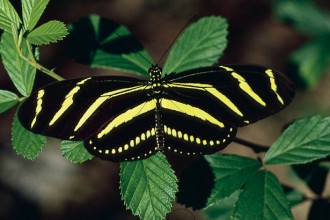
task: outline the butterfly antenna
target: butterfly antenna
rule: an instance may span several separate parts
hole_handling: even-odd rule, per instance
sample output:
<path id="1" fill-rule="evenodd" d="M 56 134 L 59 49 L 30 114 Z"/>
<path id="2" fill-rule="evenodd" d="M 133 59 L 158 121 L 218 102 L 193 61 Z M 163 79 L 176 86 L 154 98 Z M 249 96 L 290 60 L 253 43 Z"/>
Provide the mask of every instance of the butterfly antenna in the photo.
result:
<path id="1" fill-rule="evenodd" d="M 154 64 L 145 57 L 135 48 L 131 45 L 126 42 L 125 41 L 125 45 L 131 49 L 133 50 L 133 52 L 137 53 L 139 57 L 146 61 L 148 64 L 152 65 Z M 121 37 L 123 36 L 121 36 L 116 32 L 114 30 L 115 36 L 116 34 L 119 38 Z"/>
<path id="2" fill-rule="evenodd" d="M 158 64 L 162 61 L 165 56 L 172 47 L 173 45 L 181 34 L 186 28 L 189 25 L 196 19 L 197 15 L 194 15 L 184 26 L 178 33 L 172 42 L 169 46 L 165 51 L 157 63 Z"/>

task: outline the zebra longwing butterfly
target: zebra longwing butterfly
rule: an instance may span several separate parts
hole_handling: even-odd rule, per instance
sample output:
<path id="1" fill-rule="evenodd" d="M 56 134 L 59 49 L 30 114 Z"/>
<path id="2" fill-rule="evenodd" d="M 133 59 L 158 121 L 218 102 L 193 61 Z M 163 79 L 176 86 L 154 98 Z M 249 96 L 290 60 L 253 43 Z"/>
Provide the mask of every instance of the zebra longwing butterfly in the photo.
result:
<path id="1" fill-rule="evenodd" d="M 32 132 L 61 139 L 76 141 L 84 141 L 84 145 L 91 154 L 102 159 L 113 161 L 129 161 L 146 158 L 154 154 L 158 151 L 167 151 L 188 156 L 210 154 L 225 148 L 235 138 L 237 127 L 245 126 L 264 118 L 281 110 L 290 103 L 294 95 L 294 88 L 291 82 L 281 73 L 261 66 L 245 65 L 210 66 L 162 76 L 162 69 L 156 65 L 149 69 L 150 80 L 142 80 L 131 77 L 105 76 L 65 80 L 54 83 L 41 88 L 24 101 L 19 109 L 18 116 L 23 126 Z"/>

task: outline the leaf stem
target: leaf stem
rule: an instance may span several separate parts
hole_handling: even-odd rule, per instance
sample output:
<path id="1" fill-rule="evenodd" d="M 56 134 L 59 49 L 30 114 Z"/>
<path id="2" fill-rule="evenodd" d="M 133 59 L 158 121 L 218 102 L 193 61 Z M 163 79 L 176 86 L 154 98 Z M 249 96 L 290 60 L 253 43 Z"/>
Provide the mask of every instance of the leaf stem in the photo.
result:
<path id="1" fill-rule="evenodd" d="M 31 49 L 31 45 L 28 40 L 25 40 L 29 54 L 29 57 L 26 57 L 23 53 L 21 47 L 23 33 L 22 32 L 22 29 L 18 35 L 16 28 L 12 27 L 13 39 L 18 53 L 21 58 L 26 62 L 37 69 L 55 79 L 59 81 L 63 80 L 65 78 L 63 78 L 54 72 L 54 71 L 47 68 L 38 63 L 35 58 L 33 51 Z"/>
<path id="2" fill-rule="evenodd" d="M 255 153 L 266 152 L 269 148 L 269 146 L 266 146 L 257 144 L 241 139 L 237 137 L 235 137 L 235 140 L 234 138 L 233 142 L 252 148 Z"/>

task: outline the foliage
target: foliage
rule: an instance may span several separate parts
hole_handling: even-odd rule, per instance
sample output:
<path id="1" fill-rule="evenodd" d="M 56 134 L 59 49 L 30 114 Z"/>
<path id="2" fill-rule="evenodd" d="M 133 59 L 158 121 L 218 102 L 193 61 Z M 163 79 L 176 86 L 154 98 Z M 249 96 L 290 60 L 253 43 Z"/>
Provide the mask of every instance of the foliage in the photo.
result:
<path id="1" fill-rule="evenodd" d="M 42 150 L 46 143 L 46 137 L 31 132 L 26 130 L 21 124 L 18 119 L 17 114 L 15 114 L 13 122 L 12 131 L 12 142 L 13 146 L 17 153 L 27 158 L 27 159 L 34 160 Z"/>
<path id="2" fill-rule="evenodd" d="M 62 153 L 65 158 L 69 160 L 73 163 L 82 163 L 86 161 L 91 160 L 93 157 L 93 155 L 89 154 L 89 153 L 84 146 L 83 142 L 75 141 L 70 141 L 64 140 L 66 141 L 62 141 L 60 147 Z"/>
<path id="3" fill-rule="evenodd" d="M 196 206 L 193 200 L 189 205 L 193 207 L 203 208 L 203 213 L 210 219 L 218 219 L 225 214 L 234 219 L 293 219 L 290 209 L 293 202 L 299 203 L 307 199 L 294 189 L 287 190 L 287 197 L 276 176 L 268 170 L 268 165 L 295 164 L 294 169 L 298 166 L 305 166 L 312 161 L 319 169 L 310 170 L 306 176 L 301 177 L 316 193 L 321 194 L 323 187 L 316 188 L 311 180 L 316 178 L 315 172 L 324 174 L 328 171 L 325 157 L 330 155 L 330 117 L 314 116 L 299 120 L 290 125 L 266 153 L 264 157 L 255 159 L 234 155 L 217 155 L 204 156 L 203 168 L 211 170 L 214 177 L 214 183 L 202 185 L 210 189 L 202 190 L 193 184 L 181 195 L 179 201 L 186 201 L 185 196 L 203 191 L 201 202 Z M 61 21 L 49 21 L 37 27 L 38 20 L 46 8 L 49 0 L 22 0 L 22 20 L 8 0 L 2 0 L 0 4 L 0 28 L 5 31 L 1 38 L 0 44 L 2 61 L 10 77 L 20 94 L 26 97 L 31 93 L 37 69 L 58 80 L 63 79 L 55 73 L 38 63 L 38 46 L 56 42 L 63 39 L 67 34 L 66 26 Z M 100 68 L 122 70 L 144 76 L 152 60 L 147 52 L 125 27 L 93 14 L 70 26 L 71 35 L 69 39 L 72 54 L 78 62 Z M 121 196 L 127 208 L 131 209 L 132 213 L 144 219 L 164 219 L 170 210 L 178 189 L 178 180 L 166 158 L 161 152 L 147 159 L 121 163 L 120 178 Z M 227 22 L 222 18 L 213 16 L 201 19 L 186 29 L 174 44 L 164 68 L 165 73 L 176 72 L 200 66 L 213 65 L 226 48 Z M 24 129 L 15 115 L 12 130 L 12 144 L 17 153 L 34 160 L 46 144 L 46 137 L 32 133 Z M 82 142 L 62 141 L 61 148 L 63 156 L 74 163 L 81 163 L 93 158 L 83 146 Z M 0 90 L 0 113 L 14 107 L 25 98 L 10 91 Z M 191 166 L 180 176 L 180 182 L 191 183 L 192 179 L 198 181 L 196 166 Z M 310 216 L 326 204 L 321 195 L 314 204 Z M 305 32 L 304 26 L 299 23 L 301 16 L 297 16 L 296 23 Z M 323 36 L 323 26 L 318 29 L 317 37 Z M 299 199 L 293 199 L 292 195 L 300 195 Z M 306 6 L 310 1 L 304 0 Z M 306 68 L 306 72 L 314 68 Z M 312 44 L 311 50 L 315 49 Z"/>
<path id="4" fill-rule="evenodd" d="M 122 198 L 127 207 L 132 210 L 133 214 L 140 216 L 143 219 L 165 219 L 165 216 L 171 209 L 172 204 L 175 198 L 175 194 L 177 191 L 177 179 L 171 167 L 162 153 L 158 152 L 158 153 L 144 160 L 140 160 L 132 162 L 122 162 L 121 165 L 120 175 L 121 179 L 120 184 Z"/>
<path id="5" fill-rule="evenodd" d="M 304 45 L 291 53 L 289 60 L 291 71 L 297 73 L 293 76 L 304 87 L 309 88 L 315 86 L 322 76 L 327 68 L 329 68 L 330 62 L 330 18 L 329 13 L 324 10 L 320 7 L 314 4 L 312 0 L 295 0 L 291 1 L 281 0 L 274 0 L 274 10 L 277 18 L 284 22 L 289 24 L 299 32 L 309 37 L 309 40 Z"/>

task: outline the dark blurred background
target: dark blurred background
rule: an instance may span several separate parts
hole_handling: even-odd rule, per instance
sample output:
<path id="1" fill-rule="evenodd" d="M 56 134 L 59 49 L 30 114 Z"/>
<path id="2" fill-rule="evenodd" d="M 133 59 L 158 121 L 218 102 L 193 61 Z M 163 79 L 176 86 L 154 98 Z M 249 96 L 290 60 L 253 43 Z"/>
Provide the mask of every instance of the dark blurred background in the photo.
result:
<path id="1" fill-rule="evenodd" d="M 58 19 L 68 24 L 75 22 L 82 17 L 94 13 L 126 25 L 141 42 L 151 55 L 155 61 L 159 60 L 176 36 L 194 15 L 201 17 L 209 15 L 220 15 L 228 19 L 229 27 L 228 46 L 219 62 L 224 63 L 254 63 L 285 71 L 289 53 L 300 46 L 307 40 L 306 36 L 300 35 L 290 27 L 277 21 L 273 14 L 270 0 L 236 0 L 232 1 L 222 0 L 138 0 L 134 1 L 124 0 L 51 0 L 47 8 L 42 20 Z M 122 219 L 138 219 L 126 211 L 119 193 L 119 164 L 103 161 L 96 158 L 81 165 L 71 163 L 62 157 L 59 147 L 59 141 L 54 139 L 48 139 L 48 145 L 35 161 L 29 161 L 16 154 L 12 148 L 10 139 L 11 125 L 15 108 L 0 115 L 0 219 Z M 270 145 L 277 138 L 285 124 L 295 119 L 310 115 L 317 114 L 330 115 L 330 74 L 325 74 L 316 86 L 308 90 L 299 89 L 293 103 L 282 112 L 255 124 L 239 130 L 238 136 L 247 140 L 264 145 Z M 57 72 L 65 78 L 102 74 L 112 74 L 109 70 L 92 69 L 77 63 L 68 55 L 66 40 L 59 43 L 41 47 L 40 52 L 41 56 L 40 63 L 49 68 L 55 67 Z M 254 156 L 250 149 L 232 143 L 224 152 L 250 156 Z M 2 66 L 0 66 L 0 89 L 16 91 Z M 167 219 L 193 219 L 189 212 L 181 209 L 186 207 L 175 203 L 173 210 L 179 209 Z M 192 161 L 184 159 L 171 161 L 178 175 Z M 293 209 L 296 219 L 305 220 L 309 203 Z M 288 182 L 287 175 L 284 169 L 273 168 L 282 182 Z M 330 8 L 330 2 L 326 0 L 318 0 L 318 4 L 325 8 Z M 198 211 L 193 211 L 195 219 L 204 219 Z M 11 1 L 15 6 L 20 12 L 20 1 Z"/>

